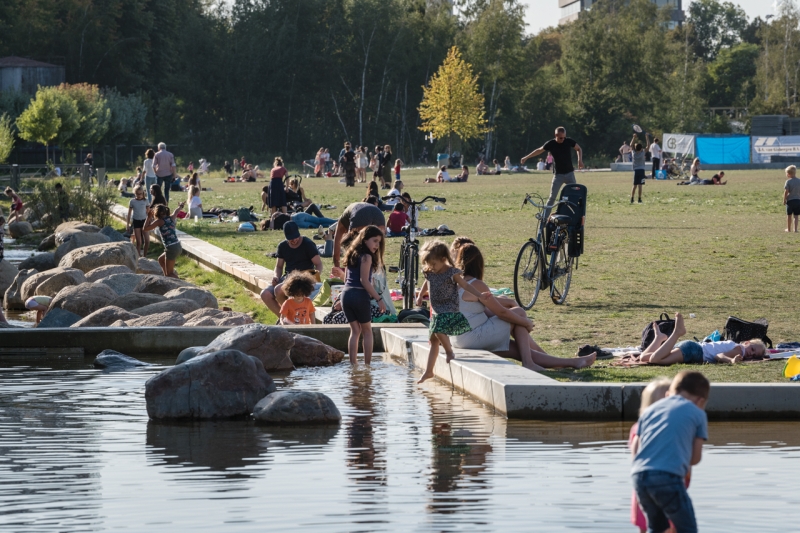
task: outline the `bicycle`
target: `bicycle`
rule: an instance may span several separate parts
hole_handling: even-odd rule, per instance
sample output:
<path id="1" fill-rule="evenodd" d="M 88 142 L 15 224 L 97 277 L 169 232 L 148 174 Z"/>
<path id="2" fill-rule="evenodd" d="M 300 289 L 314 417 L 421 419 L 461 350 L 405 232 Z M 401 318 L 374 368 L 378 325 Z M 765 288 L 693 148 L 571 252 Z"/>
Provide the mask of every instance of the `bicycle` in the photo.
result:
<path id="1" fill-rule="evenodd" d="M 540 290 L 549 288 L 551 300 L 558 305 L 565 303 L 570 288 L 573 264 L 577 265 L 578 257 L 582 253 L 586 190 L 582 184 L 565 185 L 561 192 L 561 198 L 552 208 L 558 208 L 557 213 L 545 221 L 543 215 L 547 207 L 543 198 L 535 194 L 526 194 L 521 209 L 527 204 L 539 209 L 535 217 L 539 222 L 536 237 L 530 239 L 521 247 L 516 260 L 514 274 L 514 292 L 517 303 L 525 310 L 531 309 L 537 300 Z M 571 212 L 568 214 L 561 213 L 567 209 Z M 550 255 L 548 264 L 546 253 Z M 540 201 L 535 203 L 534 198 Z"/>
<path id="2" fill-rule="evenodd" d="M 415 294 L 416 286 L 419 276 L 419 242 L 417 238 L 418 229 L 415 224 L 417 217 L 417 208 L 429 200 L 439 203 L 446 203 L 446 199 L 441 197 L 428 196 L 419 202 L 407 200 L 398 195 L 391 195 L 381 198 L 385 200 L 397 199 L 409 205 L 410 221 L 403 229 L 405 235 L 401 244 L 399 267 L 389 269 L 390 271 L 399 273 L 398 282 L 401 288 L 404 309 L 413 309 L 415 305 Z"/>

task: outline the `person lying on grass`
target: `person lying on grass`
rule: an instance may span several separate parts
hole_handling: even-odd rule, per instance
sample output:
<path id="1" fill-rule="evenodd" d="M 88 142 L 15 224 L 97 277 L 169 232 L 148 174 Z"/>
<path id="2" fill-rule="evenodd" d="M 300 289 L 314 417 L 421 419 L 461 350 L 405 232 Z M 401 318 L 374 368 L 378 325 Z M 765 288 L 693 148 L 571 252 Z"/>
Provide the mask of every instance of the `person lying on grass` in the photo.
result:
<path id="1" fill-rule="evenodd" d="M 676 313 L 675 320 L 675 329 L 669 337 L 660 331 L 657 324 L 653 322 L 653 328 L 655 335 L 653 342 L 643 351 L 640 357 L 640 361 L 666 366 L 676 364 L 700 364 L 704 363 L 717 364 L 736 364 L 744 360 L 753 359 L 760 359 L 766 357 L 766 347 L 760 339 L 752 339 L 738 344 L 733 341 L 722 341 L 706 343 L 700 343 L 688 340 L 677 342 L 686 332 L 683 317 L 680 313 Z"/>

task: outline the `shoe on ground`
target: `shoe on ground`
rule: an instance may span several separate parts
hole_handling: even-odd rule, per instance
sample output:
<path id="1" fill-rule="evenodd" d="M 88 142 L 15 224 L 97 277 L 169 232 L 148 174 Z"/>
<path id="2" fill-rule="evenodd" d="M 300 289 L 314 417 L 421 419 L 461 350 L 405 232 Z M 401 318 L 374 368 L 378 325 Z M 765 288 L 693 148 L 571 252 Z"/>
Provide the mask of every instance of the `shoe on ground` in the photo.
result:
<path id="1" fill-rule="evenodd" d="M 634 199 L 635 198 L 631 197 L 630 202 L 632 204 L 634 203 Z"/>
<path id="2" fill-rule="evenodd" d="M 640 197 L 638 200 L 638 203 L 642 203 L 642 199 Z"/>

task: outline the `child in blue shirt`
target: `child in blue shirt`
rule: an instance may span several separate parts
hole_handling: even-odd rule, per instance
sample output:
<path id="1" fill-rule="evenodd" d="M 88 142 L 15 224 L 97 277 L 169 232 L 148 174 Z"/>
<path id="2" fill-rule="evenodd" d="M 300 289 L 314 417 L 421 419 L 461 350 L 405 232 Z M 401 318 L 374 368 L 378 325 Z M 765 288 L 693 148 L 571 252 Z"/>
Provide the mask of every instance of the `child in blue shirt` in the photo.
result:
<path id="1" fill-rule="evenodd" d="M 692 504 L 685 487 L 685 478 L 691 467 L 700 462 L 703 442 L 708 439 L 707 417 L 704 411 L 710 390 L 710 382 L 699 372 L 684 371 L 675 376 L 665 399 L 655 403 L 644 412 L 639 419 L 637 433 L 632 442 L 631 450 L 634 457 L 632 473 L 634 488 L 642 510 L 647 518 L 648 532 L 661 533 L 670 528 L 670 520 L 679 533 L 693 533 L 698 530 Z"/>

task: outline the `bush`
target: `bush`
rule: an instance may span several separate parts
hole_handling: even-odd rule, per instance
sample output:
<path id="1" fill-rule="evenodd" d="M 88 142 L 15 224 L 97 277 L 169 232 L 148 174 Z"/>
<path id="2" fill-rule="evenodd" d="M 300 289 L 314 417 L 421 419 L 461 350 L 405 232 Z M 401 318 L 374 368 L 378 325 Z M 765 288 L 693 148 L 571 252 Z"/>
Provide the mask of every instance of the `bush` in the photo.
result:
<path id="1" fill-rule="evenodd" d="M 108 225 L 111 219 L 110 208 L 115 204 L 119 193 L 112 187 L 97 187 L 93 189 L 82 186 L 79 180 L 44 180 L 40 179 L 28 181 L 25 187 L 33 190 L 25 204 L 33 210 L 34 217 L 40 221 L 44 229 L 52 230 L 63 221 L 59 207 L 59 197 L 55 189 L 55 183 L 61 183 L 66 194 L 69 207 L 69 219 L 76 219 L 102 227 Z"/>

